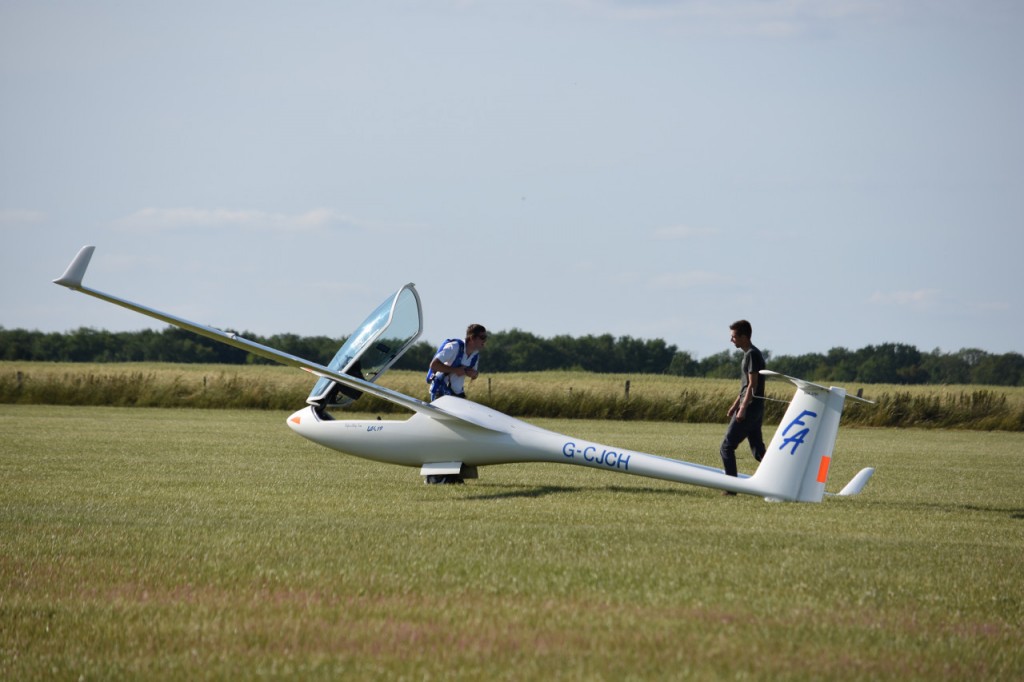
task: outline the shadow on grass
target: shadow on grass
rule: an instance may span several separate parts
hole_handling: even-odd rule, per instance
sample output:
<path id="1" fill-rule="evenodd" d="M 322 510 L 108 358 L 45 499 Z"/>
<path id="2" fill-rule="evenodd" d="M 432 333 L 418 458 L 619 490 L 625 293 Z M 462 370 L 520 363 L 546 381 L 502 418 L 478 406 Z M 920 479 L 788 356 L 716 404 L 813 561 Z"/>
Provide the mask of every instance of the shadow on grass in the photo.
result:
<path id="1" fill-rule="evenodd" d="M 975 512 L 986 514 L 1007 515 L 1010 519 L 1019 520 L 1024 520 L 1024 508 L 1001 505 L 986 506 L 975 504 L 929 502 L 895 502 L 879 503 L 874 504 L 885 505 L 899 508 L 903 510 L 910 510 L 915 509 L 929 511 L 937 511 L 947 513 L 951 513 L 960 511 Z"/>
<path id="2" fill-rule="evenodd" d="M 604 487 L 606 491 L 618 494 L 666 495 L 671 496 L 702 496 L 710 492 L 716 494 L 720 494 L 719 491 L 699 486 L 689 486 L 685 484 L 680 484 L 686 487 L 674 488 L 631 487 L 613 485 Z"/>
<path id="3" fill-rule="evenodd" d="M 988 513 L 1008 513 L 1009 518 L 1017 520 L 1024 520 L 1024 509 L 1014 508 L 1007 509 L 998 507 L 988 508 L 980 507 L 972 505 L 967 505 L 965 508 L 972 511 L 980 511 Z"/>
<path id="4" fill-rule="evenodd" d="M 492 485 L 486 487 L 501 489 L 499 491 L 467 495 L 464 499 L 477 501 L 482 500 L 514 499 L 519 498 L 539 498 L 557 494 L 604 491 L 621 495 L 628 494 L 688 496 L 698 495 L 700 491 L 683 488 L 678 490 L 672 489 L 645 487 L 636 488 L 623 486 L 583 487 L 575 487 L 555 485 L 547 485 L 531 487 L 521 486 Z"/>
<path id="5" fill-rule="evenodd" d="M 499 492 L 481 494 L 475 494 L 467 496 L 463 499 L 470 500 L 489 500 L 504 499 L 527 498 L 538 498 L 556 494 L 572 492 L 579 492 L 579 488 L 559 486 L 519 487 L 519 489 L 510 490 L 510 486 L 503 486 L 491 485 L 487 487 L 503 489 Z"/>

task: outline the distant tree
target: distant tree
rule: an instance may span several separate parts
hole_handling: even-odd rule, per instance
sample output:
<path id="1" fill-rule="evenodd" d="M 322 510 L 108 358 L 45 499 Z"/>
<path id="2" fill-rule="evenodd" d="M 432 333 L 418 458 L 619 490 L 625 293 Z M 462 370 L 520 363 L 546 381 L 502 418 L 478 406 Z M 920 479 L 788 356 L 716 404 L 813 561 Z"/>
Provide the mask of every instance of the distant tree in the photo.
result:
<path id="1" fill-rule="evenodd" d="M 982 350 L 974 348 L 965 348 L 958 351 L 956 355 L 960 359 L 970 368 L 974 368 L 983 360 L 988 357 L 988 353 Z"/>
<path id="2" fill-rule="evenodd" d="M 855 354 L 859 362 L 856 372 L 855 380 L 867 383 L 889 383 L 894 384 L 923 383 L 927 376 L 921 368 L 921 355 L 915 347 L 904 344 L 887 343 L 879 346 L 868 346 L 860 350 Z"/>
<path id="3" fill-rule="evenodd" d="M 39 333 L 33 333 L 23 329 L 7 330 L 0 326 L 0 338 L 2 338 L 2 343 L 0 343 L 0 359 L 11 361 L 16 360 L 28 360 L 32 359 L 35 337 Z"/>
<path id="4" fill-rule="evenodd" d="M 698 376 L 699 364 L 692 354 L 686 351 L 677 351 L 672 358 L 668 369 L 668 373 L 673 375 L 687 377 L 693 377 Z"/>
<path id="5" fill-rule="evenodd" d="M 588 335 L 577 339 L 577 348 L 574 366 L 579 366 L 582 370 L 600 373 L 614 372 L 615 339 L 610 333 L 598 336 Z"/>
<path id="6" fill-rule="evenodd" d="M 41 361 L 60 361 L 64 355 L 63 351 L 65 336 L 58 333 L 36 333 L 33 339 L 31 356 L 26 359 Z"/>
<path id="7" fill-rule="evenodd" d="M 667 345 L 662 339 L 644 340 L 623 336 L 618 339 L 616 343 L 615 371 L 621 373 L 629 373 L 662 374 L 667 372 L 677 349 L 675 345 Z"/>
<path id="8" fill-rule="evenodd" d="M 724 350 L 716 354 L 707 357 L 701 360 L 698 364 L 700 376 L 708 378 L 735 378 L 740 376 L 740 364 L 742 360 L 742 351 L 737 350 L 735 351 Z"/>
<path id="9" fill-rule="evenodd" d="M 843 347 L 834 347 L 828 351 L 825 357 L 825 375 L 820 379 L 831 381 L 854 381 L 858 370 L 859 363 L 856 354 Z"/>
<path id="10" fill-rule="evenodd" d="M 819 353 L 810 353 L 805 355 L 795 356 L 780 356 L 772 358 L 768 365 L 768 369 L 791 376 L 812 380 L 821 379 L 826 372 L 825 356 Z"/>
<path id="11" fill-rule="evenodd" d="M 488 343 L 482 354 L 482 362 L 486 363 L 486 367 L 494 367 L 494 371 L 539 371 L 560 368 L 565 361 L 552 343 L 532 333 L 513 328 L 512 330 L 489 334 Z"/>
<path id="12" fill-rule="evenodd" d="M 686 377 L 737 378 L 741 352 L 726 350 L 700 359 L 659 339 L 647 340 L 626 336 L 590 335 L 576 338 L 565 335 L 547 339 L 519 329 L 492 333 L 482 361 L 486 372 L 580 369 L 600 373 L 668 373 Z M 965 383 L 1015 386 L 1024 384 L 1024 357 L 1019 353 L 993 355 L 976 348 L 965 348 L 953 353 L 922 353 L 908 344 L 886 343 L 853 351 L 837 346 L 826 353 L 776 357 L 763 348 L 770 370 L 815 381 L 913 384 L 928 383 Z M 0 360 L 80 362 L 192 362 L 236 364 L 271 362 L 219 342 L 173 327 L 114 333 L 85 327 L 63 333 L 0 328 Z M 240 336 L 316 362 L 328 363 L 345 339 L 280 334 L 265 338 L 243 331 Z M 418 341 L 396 363 L 395 368 L 425 371 L 436 350 L 435 342 Z"/>
<path id="13" fill-rule="evenodd" d="M 1019 386 L 1024 385 L 1024 355 L 1017 353 L 1009 353 L 1002 355 L 990 355 L 983 357 L 972 370 L 972 383 L 1003 386 Z"/>
<path id="14" fill-rule="evenodd" d="M 428 366 L 430 362 L 437 350 L 434 344 L 426 341 L 419 341 L 412 346 L 394 365 L 395 369 L 414 370 L 421 370 L 425 375 Z"/>
<path id="15" fill-rule="evenodd" d="M 938 348 L 930 353 L 922 354 L 921 363 L 928 377 L 928 383 L 937 384 L 966 384 L 970 382 L 971 367 L 960 353 L 942 353 Z"/>
<path id="16" fill-rule="evenodd" d="M 292 355 L 326 365 L 332 360 L 337 351 L 343 344 L 345 339 L 336 339 L 324 336 L 303 337 L 295 334 L 279 334 L 264 338 L 254 336 L 245 336 L 257 342 L 283 351 Z M 249 354 L 245 362 L 252 364 L 275 364 L 270 360 L 262 357 Z"/>
<path id="17" fill-rule="evenodd" d="M 109 339 L 109 333 L 90 328 L 82 327 L 65 336 L 65 342 L 62 354 L 62 361 L 78 362 L 103 361 L 106 350 L 110 347 Z"/>

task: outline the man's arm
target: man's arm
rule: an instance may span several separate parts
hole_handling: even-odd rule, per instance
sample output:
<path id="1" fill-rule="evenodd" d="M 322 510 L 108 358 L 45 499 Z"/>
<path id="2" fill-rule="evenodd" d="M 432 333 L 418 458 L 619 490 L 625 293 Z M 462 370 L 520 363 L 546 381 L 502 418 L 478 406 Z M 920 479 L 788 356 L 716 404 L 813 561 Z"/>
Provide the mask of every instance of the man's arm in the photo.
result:
<path id="1" fill-rule="evenodd" d="M 754 398 L 754 393 L 757 383 L 759 373 L 753 372 L 748 374 L 747 387 L 742 396 L 738 397 L 734 405 L 737 420 L 742 420 L 745 416 L 747 408 Z"/>
<path id="2" fill-rule="evenodd" d="M 434 357 L 430 364 L 430 369 L 431 369 L 438 373 L 451 374 L 457 376 L 466 376 L 466 369 L 463 367 L 454 367 L 443 362 L 438 357 Z"/>

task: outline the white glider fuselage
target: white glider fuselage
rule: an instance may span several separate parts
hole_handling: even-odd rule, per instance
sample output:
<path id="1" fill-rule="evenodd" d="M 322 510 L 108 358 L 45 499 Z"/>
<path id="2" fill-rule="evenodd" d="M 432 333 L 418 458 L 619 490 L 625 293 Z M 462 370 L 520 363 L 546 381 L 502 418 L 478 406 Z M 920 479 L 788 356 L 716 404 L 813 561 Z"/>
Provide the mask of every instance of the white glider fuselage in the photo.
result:
<path id="1" fill-rule="evenodd" d="M 544 462 L 569 464 L 755 495 L 778 500 L 821 501 L 832 449 L 826 455 L 824 469 L 820 463 L 823 453 L 810 453 L 816 442 L 820 448 L 829 445 L 829 438 L 818 439 L 818 424 L 828 425 L 816 417 L 827 415 L 827 405 L 813 394 L 805 394 L 801 401 L 794 400 L 786 414 L 791 424 L 789 438 L 776 434 L 757 473 L 749 477 L 728 477 L 721 469 L 602 444 L 546 430 L 474 402 L 447 395 L 431 404 L 460 419 L 443 421 L 418 413 L 404 420 L 323 420 L 311 406 L 292 414 L 286 422 L 299 435 L 328 448 L 367 459 L 418 468 L 451 461 L 471 467 L 526 462 Z M 801 495 L 803 474 L 811 458 L 818 462 L 807 488 Z"/>

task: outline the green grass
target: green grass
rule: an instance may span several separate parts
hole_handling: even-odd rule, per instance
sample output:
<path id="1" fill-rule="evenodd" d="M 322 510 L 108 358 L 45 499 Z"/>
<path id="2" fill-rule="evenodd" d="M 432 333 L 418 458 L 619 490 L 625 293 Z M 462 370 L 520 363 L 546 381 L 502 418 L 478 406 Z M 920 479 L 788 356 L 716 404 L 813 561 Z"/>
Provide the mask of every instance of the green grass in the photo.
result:
<path id="1" fill-rule="evenodd" d="M 750 497 L 721 498 L 715 491 L 570 466 L 533 464 L 483 468 L 480 479 L 461 486 L 423 486 L 415 470 L 371 463 L 327 450 L 295 437 L 284 424 L 285 412 L 1 405 L 0 421 L 0 679 L 569 679 L 1021 679 L 1024 674 L 1024 509 L 1023 436 L 1019 433 L 842 428 L 828 488 L 835 491 L 863 466 L 877 466 L 876 476 L 858 498 L 828 498 L 820 505 L 772 504 Z M 600 442 L 715 465 L 723 425 L 591 421 L 533 420 L 541 426 Z M 748 455 L 740 470 L 754 470 Z"/>

